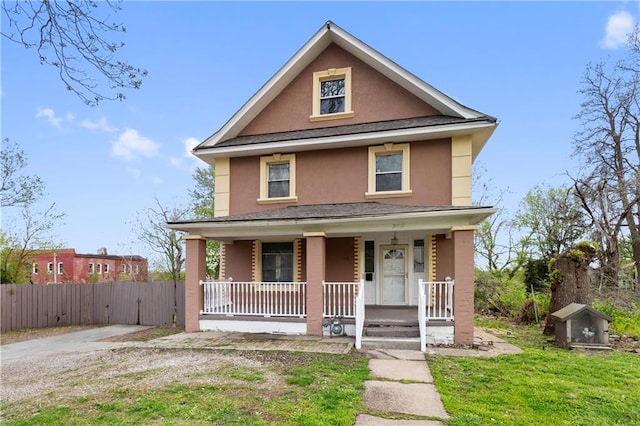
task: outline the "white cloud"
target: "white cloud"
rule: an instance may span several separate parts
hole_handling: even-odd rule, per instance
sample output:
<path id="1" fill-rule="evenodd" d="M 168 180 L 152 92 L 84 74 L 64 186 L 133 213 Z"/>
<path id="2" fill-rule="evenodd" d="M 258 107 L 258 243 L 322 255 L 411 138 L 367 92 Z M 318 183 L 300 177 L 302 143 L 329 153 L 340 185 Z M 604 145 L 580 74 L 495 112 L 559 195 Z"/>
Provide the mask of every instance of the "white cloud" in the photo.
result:
<path id="1" fill-rule="evenodd" d="M 118 140 L 112 143 L 112 155 L 123 158 L 126 160 L 131 160 L 139 156 L 149 157 L 157 155 L 159 150 L 159 145 L 151 140 L 140 135 L 137 130 L 131 129 L 127 129 L 119 135 Z"/>
<path id="2" fill-rule="evenodd" d="M 192 150 L 200 143 L 195 137 L 190 137 L 182 141 L 183 147 L 183 151 L 182 155 L 175 157 L 170 157 L 169 160 L 172 165 L 179 168 L 195 169 L 196 167 L 205 165 L 206 164 L 192 154 Z"/>
<path id="3" fill-rule="evenodd" d="M 94 121 L 90 120 L 84 120 L 79 123 L 79 126 L 84 128 L 88 130 L 95 131 L 97 130 L 111 133 L 117 131 L 118 129 L 109 123 L 106 117 L 102 116 L 98 120 Z"/>
<path id="4" fill-rule="evenodd" d="M 605 36 L 601 42 L 601 46 L 607 49 L 616 49 L 627 43 L 629 35 L 633 30 L 635 23 L 634 17 L 629 13 L 625 11 L 620 11 L 610 16 L 607 23 Z"/>
<path id="5" fill-rule="evenodd" d="M 61 130 L 63 122 L 69 122 L 73 121 L 74 117 L 72 113 L 68 112 L 63 116 L 57 116 L 52 108 L 39 108 L 36 113 L 35 118 L 44 118 L 53 126 Z"/>

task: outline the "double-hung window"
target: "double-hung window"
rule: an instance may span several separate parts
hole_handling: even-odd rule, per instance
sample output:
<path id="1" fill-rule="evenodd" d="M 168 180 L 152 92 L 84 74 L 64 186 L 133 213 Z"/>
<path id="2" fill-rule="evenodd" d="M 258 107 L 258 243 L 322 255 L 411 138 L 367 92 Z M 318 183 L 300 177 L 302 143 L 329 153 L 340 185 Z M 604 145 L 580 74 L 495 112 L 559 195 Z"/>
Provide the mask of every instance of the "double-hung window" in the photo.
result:
<path id="1" fill-rule="evenodd" d="M 369 147 L 369 157 L 368 162 L 369 166 L 368 190 L 365 195 L 368 198 L 397 197 L 402 196 L 410 196 L 412 193 L 410 187 L 410 157 L 410 144 L 398 144 L 388 143 L 381 146 L 377 146 Z"/>
<path id="2" fill-rule="evenodd" d="M 263 282 L 293 282 L 294 262 L 294 253 L 293 242 L 270 243 L 264 242 L 262 244 L 261 273 Z"/>
<path id="3" fill-rule="evenodd" d="M 312 115 L 310 117 L 310 121 L 316 121 L 334 119 L 349 118 L 354 116 L 351 103 L 351 67 L 343 68 L 332 68 L 325 71 L 314 72 L 313 77 Z"/>
<path id="4" fill-rule="evenodd" d="M 88 266 L 88 274 L 93 274 L 95 273 L 94 264 L 95 263 L 89 263 Z"/>
<path id="5" fill-rule="evenodd" d="M 295 183 L 296 174 L 295 161 L 295 154 L 281 155 L 283 154 L 276 154 L 269 156 L 261 157 L 260 170 L 260 197 L 257 202 L 262 203 L 294 202 L 298 200 L 295 193 Z"/>
<path id="6" fill-rule="evenodd" d="M 57 266 L 57 274 L 59 275 L 63 274 L 63 263 L 61 262 L 59 262 Z"/>

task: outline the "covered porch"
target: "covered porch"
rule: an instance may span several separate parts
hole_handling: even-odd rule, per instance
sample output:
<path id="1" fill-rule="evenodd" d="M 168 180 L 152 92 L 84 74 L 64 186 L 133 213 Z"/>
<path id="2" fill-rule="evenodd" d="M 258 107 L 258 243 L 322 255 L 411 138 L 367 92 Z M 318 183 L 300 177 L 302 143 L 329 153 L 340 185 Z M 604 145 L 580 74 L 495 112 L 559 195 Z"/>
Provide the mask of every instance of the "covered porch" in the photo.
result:
<path id="1" fill-rule="evenodd" d="M 376 203 L 352 203 L 347 205 L 293 206 L 258 213 L 168 224 L 173 228 L 190 232 L 186 239 L 186 278 L 185 295 L 187 331 L 210 330 L 303 334 L 319 336 L 326 334 L 346 334 L 354 337 L 359 347 L 366 322 L 379 317 L 391 322 L 406 320 L 420 325 L 420 340 L 423 347 L 435 327 L 445 327 L 450 336 L 445 343 L 469 344 L 473 343 L 473 232 L 475 225 L 493 212 L 491 208 L 429 207 L 390 205 Z M 218 280 L 206 277 L 205 243 L 208 238 L 223 242 L 221 272 Z M 266 253 L 271 242 L 290 245 L 291 254 Z M 273 271 L 272 263 L 283 270 Z"/>

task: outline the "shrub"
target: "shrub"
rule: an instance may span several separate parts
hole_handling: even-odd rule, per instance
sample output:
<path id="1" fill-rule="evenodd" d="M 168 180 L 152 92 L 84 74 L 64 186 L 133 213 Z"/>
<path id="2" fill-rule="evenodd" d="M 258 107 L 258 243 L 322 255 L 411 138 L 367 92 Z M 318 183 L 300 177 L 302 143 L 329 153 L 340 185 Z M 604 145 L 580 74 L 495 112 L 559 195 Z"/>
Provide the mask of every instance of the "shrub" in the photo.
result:
<path id="1" fill-rule="evenodd" d="M 625 308 L 618 305 L 609 300 L 602 301 L 596 300 L 593 304 L 593 308 L 610 316 L 613 320 L 610 325 L 610 330 L 618 334 L 640 337 L 640 310 L 636 304 L 631 302 L 631 308 Z"/>
<path id="2" fill-rule="evenodd" d="M 475 302 L 475 308 L 477 313 L 496 314 L 512 319 L 517 317 L 528 297 L 524 285 L 519 277 L 509 277 L 505 274 L 501 274 L 484 271 L 476 271 Z"/>

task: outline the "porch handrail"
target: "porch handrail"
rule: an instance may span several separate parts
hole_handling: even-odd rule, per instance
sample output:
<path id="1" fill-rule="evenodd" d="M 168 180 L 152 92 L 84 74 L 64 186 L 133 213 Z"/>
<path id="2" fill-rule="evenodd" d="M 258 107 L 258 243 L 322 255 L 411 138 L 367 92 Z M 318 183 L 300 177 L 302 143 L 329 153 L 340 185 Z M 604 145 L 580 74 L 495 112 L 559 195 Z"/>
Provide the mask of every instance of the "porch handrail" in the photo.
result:
<path id="1" fill-rule="evenodd" d="M 362 340 L 363 330 L 365 317 L 364 288 L 364 280 L 361 280 L 358 284 L 358 289 L 356 298 L 355 303 L 355 315 L 356 320 L 355 341 L 355 345 L 356 349 L 360 349 Z"/>
<path id="2" fill-rule="evenodd" d="M 420 279 L 418 285 L 418 315 L 419 321 L 420 343 L 420 352 L 426 352 L 426 306 L 427 302 L 426 291 L 426 287 L 422 279 Z"/>
<path id="3" fill-rule="evenodd" d="M 204 291 L 204 306 L 200 314 L 207 315 L 223 315 L 228 316 L 241 315 L 270 317 L 274 316 L 283 317 L 295 317 L 302 318 L 306 317 L 306 282 L 235 282 L 231 280 L 223 281 L 199 281 Z"/>

